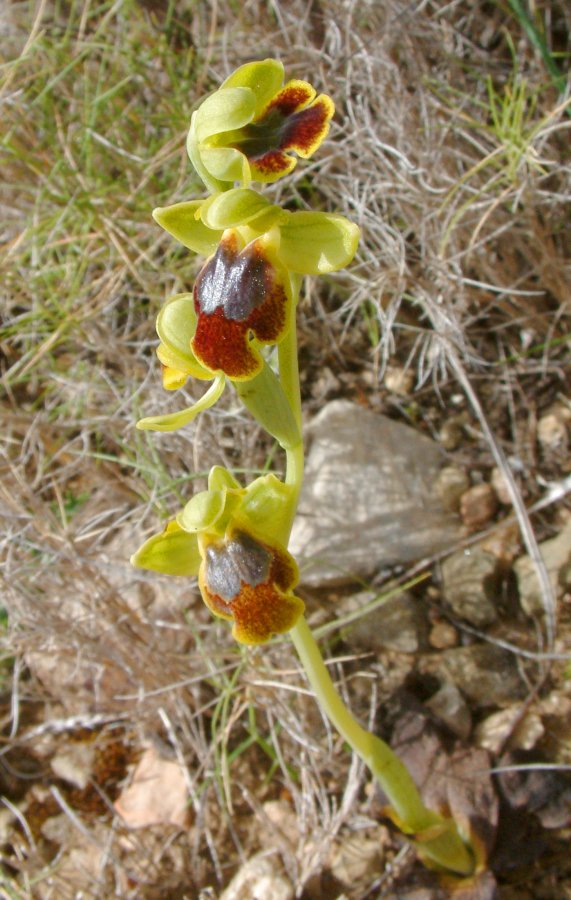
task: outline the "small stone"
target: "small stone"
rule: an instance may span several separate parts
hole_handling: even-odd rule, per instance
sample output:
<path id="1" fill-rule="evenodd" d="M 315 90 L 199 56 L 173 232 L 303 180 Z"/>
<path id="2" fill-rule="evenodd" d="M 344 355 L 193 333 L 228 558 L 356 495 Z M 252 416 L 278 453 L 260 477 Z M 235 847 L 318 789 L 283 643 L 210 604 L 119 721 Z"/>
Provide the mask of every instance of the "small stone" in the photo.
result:
<path id="1" fill-rule="evenodd" d="M 449 511 L 454 512 L 458 512 L 462 495 L 470 488 L 470 480 L 464 471 L 454 466 L 449 466 L 444 468 L 440 471 L 435 483 L 435 490 L 441 501 L 444 508 Z"/>
<path id="2" fill-rule="evenodd" d="M 483 539 L 478 545 L 480 549 L 485 550 L 494 555 L 504 570 L 511 568 L 513 561 L 521 554 L 521 533 L 517 522 L 494 528 L 492 532 Z"/>
<path id="3" fill-rule="evenodd" d="M 529 761 L 529 756 L 521 753 L 508 753 L 499 759 L 500 765 L 508 770 L 498 774 L 498 781 L 505 798 L 513 809 L 525 809 L 527 816 L 532 811 L 545 829 L 557 829 L 569 827 L 571 823 L 571 786 L 566 772 L 546 769 L 520 769 L 518 763 Z"/>
<path id="4" fill-rule="evenodd" d="M 390 366 L 386 368 L 384 379 L 385 387 L 390 391 L 400 396 L 407 396 L 411 394 L 414 386 L 415 377 L 414 372 L 410 369 L 405 369 L 401 367 L 394 366 Z"/>
<path id="5" fill-rule="evenodd" d="M 446 683 L 427 701 L 426 705 L 436 717 L 440 720 L 456 735 L 462 740 L 468 740 L 472 726 L 472 718 L 467 704 L 458 688 L 453 683 Z"/>
<path id="6" fill-rule="evenodd" d="M 408 426 L 344 400 L 335 400 L 325 406 L 306 428 L 309 444 L 305 478 L 289 548 L 300 565 L 303 584 L 317 586 L 353 583 L 368 579 L 385 567 L 414 561 L 439 552 L 459 538 L 459 524 L 456 518 L 444 509 L 434 491 L 434 482 L 442 464 L 442 450 L 435 442 Z"/>
<path id="7" fill-rule="evenodd" d="M 348 627 L 347 632 L 347 639 L 352 644 L 366 650 L 375 651 L 383 649 L 406 653 L 416 653 L 426 640 L 427 624 L 422 606 L 408 594 L 404 593 L 389 599 Z M 341 605 L 339 611 L 341 615 L 360 609 L 377 596 L 374 592 L 362 592 L 351 597 L 347 603 Z"/>
<path id="8" fill-rule="evenodd" d="M 476 726 L 474 738 L 476 745 L 495 754 L 502 752 L 505 748 L 512 750 L 531 750 L 543 736 L 545 732 L 540 716 L 536 713 L 528 711 L 520 722 L 521 712 L 521 706 L 513 706 L 490 715 Z"/>
<path id="9" fill-rule="evenodd" d="M 432 628 L 429 635 L 429 642 L 432 647 L 439 650 L 444 650 L 457 646 L 458 642 L 458 634 L 456 629 L 449 622 L 437 622 Z"/>
<path id="10" fill-rule="evenodd" d="M 86 788 L 90 781 L 95 753 L 94 744 L 85 742 L 70 744 L 58 752 L 52 759 L 50 763 L 53 772 L 60 778 L 82 790 Z"/>
<path id="11" fill-rule="evenodd" d="M 442 586 L 443 596 L 454 612 L 460 617 L 478 627 L 491 624 L 497 620 L 496 600 L 500 582 L 497 559 L 490 553 L 479 549 L 473 549 L 458 552 L 449 557 L 441 564 Z"/>
<path id="12" fill-rule="evenodd" d="M 382 873 L 382 863 L 381 846 L 378 836 L 371 838 L 360 832 L 345 835 L 340 843 L 336 843 L 332 851 L 328 867 L 335 878 L 348 888 L 354 887 L 365 878 L 370 885 L 373 873 Z"/>
<path id="13" fill-rule="evenodd" d="M 503 472 L 498 467 L 494 467 L 492 471 L 490 480 L 493 488 L 500 503 L 507 505 L 511 505 L 511 498 Z"/>
<path id="14" fill-rule="evenodd" d="M 461 423 L 456 419 L 453 418 L 446 421 L 440 430 L 439 436 L 439 440 L 445 450 L 452 450 L 457 449 L 464 437 L 464 430 Z"/>
<path id="15" fill-rule="evenodd" d="M 558 536 L 539 545 L 540 551 L 545 563 L 552 587 L 556 597 L 561 591 L 571 587 L 571 517 Z M 514 565 L 514 570 L 518 580 L 520 603 L 525 613 L 530 616 L 540 615 L 544 613 L 541 591 L 533 563 L 527 555 L 520 558 Z"/>
<path id="16" fill-rule="evenodd" d="M 69 817 L 64 813 L 47 818 L 42 824 L 40 828 L 41 834 L 48 840 L 59 845 L 63 846 L 69 839 L 71 823 Z"/>
<path id="17" fill-rule="evenodd" d="M 291 849 L 295 848 L 299 839 L 299 820 L 294 810 L 288 802 L 284 800 L 271 800 L 263 803 L 263 811 L 271 824 L 284 839 Z M 275 847 L 275 835 L 272 828 L 265 829 L 261 836 L 262 841 L 270 847 Z"/>
<path id="18" fill-rule="evenodd" d="M 188 786 L 184 770 L 177 762 L 162 758 L 154 747 L 149 747 L 139 761 L 134 771 L 131 783 L 122 790 L 114 805 L 116 811 L 130 828 L 142 828 L 154 825 L 171 825 L 184 830 L 189 824 Z"/>
<path id="19" fill-rule="evenodd" d="M 311 387 L 311 393 L 313 398 L 321 402 L 323 402 L 330 396 L 340 389 L 340 383 L 338 379 L 329 367 L 323 367 L 320 371 L 319 375 Z"/>
<path id="20" fill-rule="evenodd" d="M 227 887 L 220 895 L 220 900 L 275 900 L 294 900 L 294 890 L 292 885 L 280 871 L 279 859 L 276 855 L 257 854 L 242 865 Z"/>
<path id="21" fill-rule="evenodd" d="M 8 842 L 13 833 L 13 826 L 16 816 L 14 812 L 6 807 L 0 807 L 0 840 L 4 846 Z"/>
<path id="22" fill-rule="evenodd" d="M 462 693 L 478 707 L 509 706 L 525 695 L 525 686 L 520 675 L 513 655 L 506 650 L 491 644 L 474 644 L 469 646 L 449 650 L 444 653 L 425 657 L 419 664 L 419 671 L 447 678 L 454 683 Z"/>
<path id="23" fill-rule="evenodd" d="M 494 489 L 490 484 L 484 483 L 471 488 L 462 495 L 460 502 L 460 513 L 465 526 L 472 531 L 480 529 L 490 521 L 496 512 L 497 506 L 497 498 Z"/>
<path id="24" fill-rule="evenodd" d="M 540 444 L 544 450 L 555 451 L 561 451 L 567 449 L 568 437 L 566 424 L 556 412 L 552 412 L 541 417 L 538 422 L 537 427 L 537 436 Z"/>

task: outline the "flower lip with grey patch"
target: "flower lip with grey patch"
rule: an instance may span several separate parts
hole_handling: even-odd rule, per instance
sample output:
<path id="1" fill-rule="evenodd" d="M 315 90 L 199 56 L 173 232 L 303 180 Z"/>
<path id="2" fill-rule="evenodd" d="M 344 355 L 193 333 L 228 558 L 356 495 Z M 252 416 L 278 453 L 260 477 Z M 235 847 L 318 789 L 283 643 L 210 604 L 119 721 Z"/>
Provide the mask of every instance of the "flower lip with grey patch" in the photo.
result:
<path id="1" fill-rule="evenodd" d="M 207 568 L 205 581 L 209 591 L 229 603 L 239 595 L 243 582 L 254 588 L 267 581 L 269 576 L 271 560 L 271 554 L 249 535 L 243 532 L 237 532 L 230 541 L 219 546 L 211 545 L 206 549 L 206 560 Z"/>

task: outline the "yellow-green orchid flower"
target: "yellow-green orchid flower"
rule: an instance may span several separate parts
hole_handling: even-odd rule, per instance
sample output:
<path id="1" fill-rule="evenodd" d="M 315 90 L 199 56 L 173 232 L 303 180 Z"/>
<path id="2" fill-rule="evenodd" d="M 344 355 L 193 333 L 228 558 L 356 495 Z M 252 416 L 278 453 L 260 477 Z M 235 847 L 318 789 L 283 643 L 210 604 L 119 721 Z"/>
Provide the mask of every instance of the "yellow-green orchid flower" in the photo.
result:
<path id="1" fill-rule="evenodd" d="M 210 472 L 207 491 L 196 494 L 176 518 L 167 525 L 164 531 L 149 538 L 131 559 L 133 565 L 171 575 L 188 576 L 196 575 L 204 602 L 215 615 L 233 622 L 232 633 L 237 641 L 247 644 L 263 644 L 274 635 L 289 631 L 304 612 L 304 603 L 293 592 L 299 578 L 297 565 L 285 546 L 295 507 L 294 490 L 271 474 L 259 478 L 243 489 L 229 472 L 221 467 L 214 467 Z"/>
<path id="2" fill-rule="evenodd" d="M 285 446 L 295 444 L 300 435 L 293 432 L 279 381 L 266 363 L 260 349 L 281 342 L 293 325 L 300 275 L 329 273 L 345 266 L 353 258 L 359 239 L 359 228 L 340 215 L 317 212 L 290 212 L 274 205 L 252 189 L 236 188 L 202 201 L 189 201 L 153 211 L 157 223 L 188 248 L 209 256 L 196 280 L 193 292 L 170 297 L 156 319 L 160 342 L 157 353 L 163 367 L 163 386 L 172 391 L 182 386 L 189 377 L 215 381 L 206 394 L 192 407 L 170 415 L 148 417 L 137 423 L 139 428 L 164 431 L 182 427 L 220 398 L 227 377 L 234 383 L 241 398 L 262 425 Z M 264 408 L 269 416 L 275 407 L 272 421 L 262 416 Z"/>
<path id="3" fill-rule="evenodd" d="M 314 88 L 305 81 L 291 80 L 284 85 L 284 69 L 281 62 L 271 59 L 244 64 L 226 79 L 218 90 L 209 96 L 193 114 L 187 141 L 187 149 L 191 162 L 209 190 L 220 192 L 236 181 L 247 187 L 251 181 L 270 183 L 291 172 L 297 162 L 292 152 L 303 158 L 308 158 L 317 150 L 329 131 L 329 123 L 334 113 L 334 102 L 325 94 L 317 96 Z"/>

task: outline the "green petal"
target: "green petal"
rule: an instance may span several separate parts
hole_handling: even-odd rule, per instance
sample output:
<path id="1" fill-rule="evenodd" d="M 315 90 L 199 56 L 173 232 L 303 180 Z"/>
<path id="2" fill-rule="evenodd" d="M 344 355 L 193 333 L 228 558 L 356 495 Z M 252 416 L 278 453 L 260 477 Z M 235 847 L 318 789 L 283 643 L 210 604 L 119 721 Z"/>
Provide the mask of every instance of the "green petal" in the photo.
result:
<path id="1" fill-rule="evenodd" d="M 221 236 L 222 231 L 214 231 L 206 226 L 202 220 L 196 217 L 204 201 L 187 201 L 163 208 L 156 208 L 152 214 L 156 222 L 171 235 L 189 249 L 202 255 L 209 256 L 214 252 Z"/>
<path id="2" fill-rule="evenodd" d="M 210 147 L 206 145 L 201 145 L 199 151 L 201 160 L 208 173 L 221 183 L 238 181 L 247 182 L 251 181 L 249 164 L 244 154 L 239 150 L 229 147 Z"/>
<path id="3" fill-rule="evenodd" d="M 160 343 L 156 351 L 158 358 L 163 365 L 191 377 L 203 380 L 211 381 L 213 376 L 211 372 L 200 365 L 194 358 L 189 355 L 180 355 L 170 349 L 167 345 Z"/>
<path id="4" fill-rule="evenodd" d="M 274 96 L 280 89 L 284 80 L 284 68 L 282 63 L 274 59 L 264 59 L 266 60 L 248 63 L 240 67 L 225 80 L 221 86 L 220 90 L 237 87 L 247 87 L 254 93 L 256 102 L 255 117 L 258 117 L 263 110 Z"/>
<path id="5" fill-rule="evenodd" d="M 292 448 L 300 442 L 301 436 L 289 402 L 279 379 L 269 365 L 265 361 L 259 374 L 248 380 L 242 381 L 233 381 L 233 385 L 242 402 L 263 428 L 278 441 L 284 449 Z"/>
<path id="6" fill-rule="evenodd" d="M 163 532 L 148 539 L 131 558 L 131 564 L 136 567 L 155 571 L 165 574 L 191 577 L 197 575 L 201 561 L 196 536 L 180 529 L 176 522 L 171 522 Z"/>
<path id="7" fill-rule="evenodd" d="M 158 315 L 156 323 L 156 330 L 162 345 L 159 357 L 163 363 L 186 372 L 194 377 L 211 380 L 212 374 L 198 363 L 191 349 L 190 343 L 195 334 L 197 317 L 195 313 L 193 295 L 189 293 L 181 293 L 169 298 L 163 306 Z"/>
<path id="8" fill-rule="evenodd" d="M 188 532 L 195 532 L 211 528 L 221 516 L 225 506 L 225 492 L 208 490 L 196 493 L 187 504 L 177 518 L 178 525 Z"/>
<path id="9" fill-rule="evenodd" d="M 353 258 L 356 252 L 360 235 L 360 228 L 341 215 L 307 211 L 292 213 L 287 222 L 280 227 L 281 241 L 279 254 L 281 259 L 290 270 L 299 274 L 323 274 L 339 270 L 347 265 Z"/>
<path id="10" fill-rule="evenodd" d="M 225 189 L 225 184 L 219 181 L 212 176 L 205 167 L 201 159 L 200 148 L 199 142 L 196 133 L 196 120 L 197 110 L 192 114 L 190 126 L 186 142 L 186 147 L 189 158 L 192 165 L 208 190 L 215 193 Z"/>
<path id="11" fill-rule="evenodd" d="M 245 496 L 240 505 L 238 516 L 247 518 L 249 527 L 266 540 L 285 545 L 289 536 L 289 532 L 295 511 L 296 493 L 292 486 L 285 484 L 272 474 L 258 478 L 247 487 Z"/>
<path id="12" fill-rule="evenodd" d="M 210 491 L 233 490 L 241 490 L 241 485 L 228 470 L 221 466 L 215 466 L 211 468 L 208 477 L 208 487 Z"/>
<path id="13" fill-rule="evenodd" d="M 249 223 L 255 225 L 254 220 L 263 217 L 265 231 L 271 218 L 276 221 L 285 214 L 279 206 L 272 205 L 267 199 L 257 192 L 248 188 L 235 188 L 228 191 L 221 193 L 206 201 L 201 213 L 202 220 L 208 228 L 219 230 L 235 227 Z"/>
<path id="14" fill-rule="evenodd" d="M 163 432 L 176 430 L 192 422 L 198 414 L 214 405 L 222 394 L 225 384 L 225 376 L 221 374 L 216 376 L 215 380 L 203 397 L 192 406 L 177 412 L 160 416 L 154 416 L 143 418 L 136 423 L 137 429 L 159 431 Z"/>
<path id="15" fill-rule="evenodd" d="M 195 123 L 195 131 L 199 144 L 214 135 L 243 127 L 253 119 L 256 109 L 256 99 L 254 93 L 247 87 L 230 87 L 217 90 L 204 101 L 196 112 Z"/>

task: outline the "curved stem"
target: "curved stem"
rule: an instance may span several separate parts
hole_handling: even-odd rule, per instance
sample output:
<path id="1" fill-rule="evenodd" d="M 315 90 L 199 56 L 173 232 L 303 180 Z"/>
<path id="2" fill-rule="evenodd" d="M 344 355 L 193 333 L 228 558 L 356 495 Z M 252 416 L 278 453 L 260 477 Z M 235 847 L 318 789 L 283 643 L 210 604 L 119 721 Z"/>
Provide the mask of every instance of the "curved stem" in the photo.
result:
<path id="1" fill-rule="evenodd" d="M 453 820 L 444 818 L 425 807 L 415 784 L 407 769 L 397 756 L 383 741 L 360 726 L 342 701 L 332 681 L 315 640 L 306 620 L 302 617 L 289 633 L 312 687 L 322 708 L 334 726 L 366 764 L 379 782 L 395 813 L 400 827 L 406 832 L 415 835 L 419 852 L 441 866 L 451 871 L 466 875 L 474 871 L 474 858 L 460 836 Z"/>
<path id="2" fill-rule="evenodd" d="M 360 726 L 343 702 L 332 681 L 314 637 L 303 615 L 289 633 L 318 701 L 334 726 L 365 763 L 379 782 L 390 803 L 396 822 L 405 833 L 413 835 L 419 854 L 449 871 L 465 875 L 474 872 L 474 860 L 471 852 L 462 839 L 453 820 L 444 818 L 425 807 L 411 775 L 395 753 L 380 739 Z M 292 290 L 295 301 L 292 305 L 292 320 L 286 336 L 278 347 L 279 377 L 301 435 L 301 404 L 295 314 L 300 284 L 300 278 L 292 275 Z M 296 510 L 303 479 L 304 461 L 303 444 L 301 440 L 296 446 L 286 448 L 287 461 L 285 482 L 293 487 L 292 520 Z"/>

